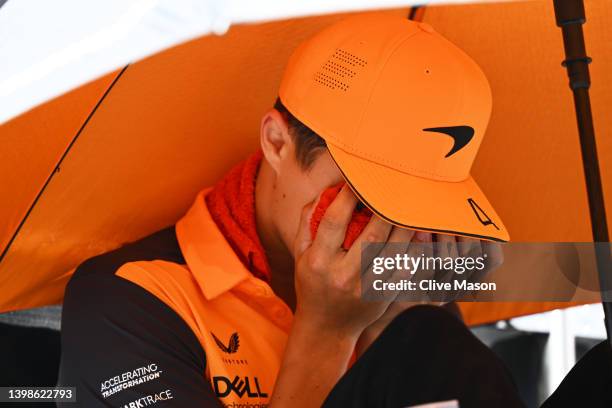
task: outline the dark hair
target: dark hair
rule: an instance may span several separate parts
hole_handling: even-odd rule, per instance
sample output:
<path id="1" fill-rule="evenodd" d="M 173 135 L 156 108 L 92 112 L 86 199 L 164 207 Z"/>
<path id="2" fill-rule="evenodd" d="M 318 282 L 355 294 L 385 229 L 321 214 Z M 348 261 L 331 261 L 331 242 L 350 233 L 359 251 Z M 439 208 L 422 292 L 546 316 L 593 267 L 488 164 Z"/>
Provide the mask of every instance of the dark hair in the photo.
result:
<path id="1" fill-rule="evenodd" d="M 278 97 L 273 107 L 282 114 L 286 119 L 288 123 L 289 131 L 295 143 L 296 149 L 296 159 L 302 168 L 308 170 L 316 158 L 326 146 L 326 142 L 316 133 L 300 121 L 293 115 L 288 110 Z"/>

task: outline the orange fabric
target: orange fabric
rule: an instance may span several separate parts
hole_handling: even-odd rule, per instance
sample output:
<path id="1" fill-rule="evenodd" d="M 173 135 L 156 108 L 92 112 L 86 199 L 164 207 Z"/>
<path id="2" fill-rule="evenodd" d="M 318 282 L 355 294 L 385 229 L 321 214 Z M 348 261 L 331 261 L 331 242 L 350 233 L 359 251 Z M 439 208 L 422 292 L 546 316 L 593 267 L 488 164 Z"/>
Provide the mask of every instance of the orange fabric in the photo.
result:
<path id="1" fill-rule="evenodd" d="M 78 88 L 61 98 L 56 99 L 25 113 L 11 121 L 0 126 L 0 137 L 3 147 L 0 153 L 0 253 L 2 253 L 47 180 L 54 172 L 61 171 L 61 167 L 56 168 L 64 152 L 117 74 L 113 72 Z M 4 287 L 0 279 L 0 287 Z"/>
<path id="2" fill-rule="evenodd" d="M 414 229 L 505 241 L 509 240 L 509 235 L 499 217 L 469 173 L 484 136 L 491 112 L 492 98 L 490 87 L 484 73 L 470 57 L 435 31 L 431 26 L 402 18 L 373 13 L 347 19 L 329 27 L 300 45 L 291 56 L 281 82 L 279 95 L 287 109 L 324 139 L 331 154 L 349 184 L 372 211 L 393 224 Z"/>
<path id="3" fill-rule="evenodd" d="M 127 263 L 117 271 L 118 275 L 135 283 L 147 290 L 174 310 L 189 326 L 206 352 L 207 373 L 203 373 L 215 387 L 216 378 L 223 377 L 232 382 L 236 377 L 248 384 L 249 390 L 259 396 L 250 398 L 251 403 L 267 403 L 272 392 L 285 347 L 292 320 L 292 312 L 280 298 L 276 297 L 267 283 L 251 274 L 236 255 L 212 218 L 205 204 L 203 191 L 197 197 L 191 209 L 178 223 L 176 229 L 178 240 L 187 264 L 181 265 L 163 261 Z M 218 347 L 212 334 L 226 343 L 233 333 L 238 333 L 239 345 L 234 353 L 229 354 Z M 234 390 L 219 399 L 225 404 L 245 402 Z M 217 384 L 223 394 L 225 386 L 222 380 Z"/>
<path id="4" fill-rule="evenodd" d="M 257 277 L 270 283 L 271 275 L 270 268 L 256 228 L 255 211 L 255 185 L 257 173 L 262 159 L 262 152 L 259 150 L 243 162 L 237 165 L 220 180 L 210 192 L 206 195 L 205 200 L 212 218 L 221 232 L 247 269 Z"/>
<path id="5" fill-rule="evenodd" d="M 361 233 L 369 221 L 372 215 L 371 211 L 366 208 L 356 208 L 348 225 L 346 234 L 342 246 L 345 249 L 349 249 Z M 316 207 L 313 211 L 310 224 L 311 234 L 313 238 L 315 237 L 321 220 L 329 206 L 335 198 L 345 183 L 341 183 L 329 188 L 322 192 Z"/>

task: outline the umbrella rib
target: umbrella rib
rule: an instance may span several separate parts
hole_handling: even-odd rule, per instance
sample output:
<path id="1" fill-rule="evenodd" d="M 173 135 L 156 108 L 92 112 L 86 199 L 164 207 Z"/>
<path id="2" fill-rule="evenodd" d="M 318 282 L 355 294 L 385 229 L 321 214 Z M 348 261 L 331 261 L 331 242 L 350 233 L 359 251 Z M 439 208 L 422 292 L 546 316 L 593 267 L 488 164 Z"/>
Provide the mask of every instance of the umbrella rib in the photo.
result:
<path id="1" fill-rule="evenodd" d="M 95 114 L 97 110 L 129 66 L 129 64 L 122 68 L 95 105 L 67 147 L 40 190 L 16 229 L 11 238 L 6 245 L 0 256 L 0 263 L 2 262 L 29 216 L 43 194 L 55 174 L 59 172 L 61 165 L 75 143 L 92 118 Z M 2 0 L 0 0 L 1 5 Z"/>
<path id="2" fill-rule="evenodd" d="M 411 20 L 415 21 L 420 22 L 423 20 L 423 16 L 425 8 L 425 5 L 416 5 L 412 7 L 411 7 L 409 12 L 408 19 Z"/>

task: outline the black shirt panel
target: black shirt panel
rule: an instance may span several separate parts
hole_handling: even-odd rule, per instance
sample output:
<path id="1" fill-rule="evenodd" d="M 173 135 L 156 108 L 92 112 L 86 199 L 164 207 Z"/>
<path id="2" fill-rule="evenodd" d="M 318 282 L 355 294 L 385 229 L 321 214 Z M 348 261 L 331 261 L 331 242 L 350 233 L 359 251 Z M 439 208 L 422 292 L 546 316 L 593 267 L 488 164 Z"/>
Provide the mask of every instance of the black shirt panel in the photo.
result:
<path id="1" fill-rule="evenodd" d="M 205 376 L 206 358 L 203 348 L 190 328 L 178 314 L 155 296 L 136 284 L 114 274 L 125 263 L 146 260 L 162 260 L 184 264 L 173 226 L 114 251 L 93 258 L 83 263 L 74 274 L 66 289 L 62 319 L 62 353 L 59 376 L 59 385 L 76 387 L 77 404 L 67 403 L 58 407 L 145 407 L 149 406 L 172 407 L 217 407 L 221 406 Z"/>

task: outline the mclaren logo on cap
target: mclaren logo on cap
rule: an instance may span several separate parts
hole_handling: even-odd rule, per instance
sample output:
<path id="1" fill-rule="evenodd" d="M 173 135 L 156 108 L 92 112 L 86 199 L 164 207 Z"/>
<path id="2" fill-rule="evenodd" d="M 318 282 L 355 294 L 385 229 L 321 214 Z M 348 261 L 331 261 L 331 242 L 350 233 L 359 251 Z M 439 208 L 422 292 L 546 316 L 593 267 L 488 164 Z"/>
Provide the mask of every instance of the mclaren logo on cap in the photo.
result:
<path id="1" fill-rule="evenodd" d="M 444 156 L 447 158 L 459 151 L 469 143 L 473 137 L 474 133 L 474 129 L 469 126 L 452 126 L 448 127 L 442 127 L 426 128 L 422 131 L 430 132 L 434 132 L 446 134 L 454 139 L 454 144 L 450 151 Z"/>

